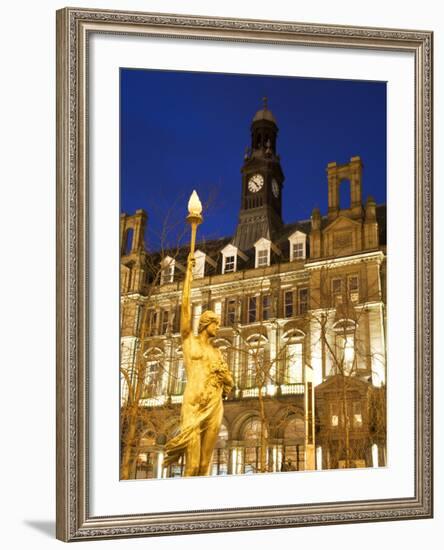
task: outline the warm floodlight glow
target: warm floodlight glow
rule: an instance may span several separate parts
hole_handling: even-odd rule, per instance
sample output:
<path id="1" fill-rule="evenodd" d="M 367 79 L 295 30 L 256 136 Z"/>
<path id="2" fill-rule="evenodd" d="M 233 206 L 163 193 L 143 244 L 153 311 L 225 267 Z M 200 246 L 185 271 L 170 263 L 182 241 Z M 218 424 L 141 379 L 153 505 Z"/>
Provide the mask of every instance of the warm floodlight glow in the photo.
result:
<path id="1" fill-rule="evenodd" d="M 372 457 L 373 467 L 378 468 L 379 466 L 379 451 L 378 446 L 377 444 L 373 444 L 372 447 Z"/>
<path id="2" fill-rule="evenodd" d="M 190 215 L 195 215 L 200 216 L 202 212 L 202 205 L 196 191 L 194 190 L 193 190 L 188 203 L 188 211 Z"/>

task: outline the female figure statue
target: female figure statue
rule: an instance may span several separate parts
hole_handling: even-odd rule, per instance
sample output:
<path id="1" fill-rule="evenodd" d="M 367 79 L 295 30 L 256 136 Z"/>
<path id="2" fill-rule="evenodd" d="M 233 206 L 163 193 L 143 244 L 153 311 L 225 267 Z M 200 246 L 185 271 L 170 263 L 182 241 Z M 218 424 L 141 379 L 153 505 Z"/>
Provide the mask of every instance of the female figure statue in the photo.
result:
<path id="1" fill-rule="evenodd" d="M 233 379 L 219 349 L 214 347 L 210 339 L 216 335 L 221 320 L 213 311 L 207 310 L 200 317 L 197 337 L 193 335 L 192 328 L 191 303 L 190 297 L 193 268 L 195 264 L 194 253 L 189 253 L 183 290 L 180 326 L 185 367 L 187 380 L 182 402 L 180 433 L 166 444 L 165 466 L 177 461 L 181 455 L 185 454 L 185 476 L 209 475 L 213 450 L 216 443 L 223 416 L 223 398 L 228 395 L 233 385 Z"/>

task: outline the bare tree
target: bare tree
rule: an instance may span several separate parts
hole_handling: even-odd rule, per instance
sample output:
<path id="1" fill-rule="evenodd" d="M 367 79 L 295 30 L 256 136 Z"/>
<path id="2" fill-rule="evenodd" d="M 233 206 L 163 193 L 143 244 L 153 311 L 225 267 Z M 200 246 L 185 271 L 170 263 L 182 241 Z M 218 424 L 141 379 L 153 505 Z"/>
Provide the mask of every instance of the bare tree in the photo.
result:
<path id="1" fill-rule="evenodd" d="M 323 409 L 318 420 L 318 429 L 327 443 L 331 464 L 341 464 L 347 468 L 362 464 L 363 458 L 372 441 L 371 424 L 378 433 L 376 438 L 381 446 L 385 446 L 385 381 L 374 385 L 370 382 L 376 378 L 375 365 L 380 365 L 379 371 L 385 370 L 385 355 L 379 351 L 375 351 L 370 344 L 368 315 L 372 304 L 381 300 L 381 284 L 376 278 L 372 283 L 360 288 L 355 274 L 351 278 L 347 272 L 339 272 L 333 261 L 325 263 L 318 273 L 318 292 L 313 293 L 310 320 L 313 334 L 318 334 L 318 338 L 312 341 L 312 346 L 322 350 L 324 364 L 329 367 L 330 385 L 325 394 Z"/>

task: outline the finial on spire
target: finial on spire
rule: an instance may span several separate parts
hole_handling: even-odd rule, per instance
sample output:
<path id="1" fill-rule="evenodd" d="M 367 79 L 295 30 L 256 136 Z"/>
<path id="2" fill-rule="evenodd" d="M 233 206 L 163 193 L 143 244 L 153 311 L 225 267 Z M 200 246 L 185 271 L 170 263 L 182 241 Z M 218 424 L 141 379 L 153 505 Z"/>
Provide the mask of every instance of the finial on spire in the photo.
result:
<path id="1" fill-rule="evenodd" d="M 269 97 L 265 96 L 262 98 L 263 102 L 263 106 L 264 110 L 267 110 L 268 108 L 268 98 Z"/>

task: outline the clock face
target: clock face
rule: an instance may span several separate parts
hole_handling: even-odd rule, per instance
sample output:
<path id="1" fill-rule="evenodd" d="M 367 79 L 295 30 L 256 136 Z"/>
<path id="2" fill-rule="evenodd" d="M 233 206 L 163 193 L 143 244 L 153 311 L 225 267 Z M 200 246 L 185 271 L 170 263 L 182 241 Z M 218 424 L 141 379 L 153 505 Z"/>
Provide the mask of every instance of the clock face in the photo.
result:
<path id="1" fill-rule="evenodd" d="M 279 186 L 275 178 L 274 180 L 273 178 L 272 183 L 272 189 L 273 195 L 277 198 L 279 195 Z"/>
<path id="2" fill-rule="evenodd" d="M 264 177 L 260 174 L 255 174 L 249 179 L 248 183 L 248 187 L 249 191 L 254 193 L 259 191 L 263 186 L 264 182 Z"/>

